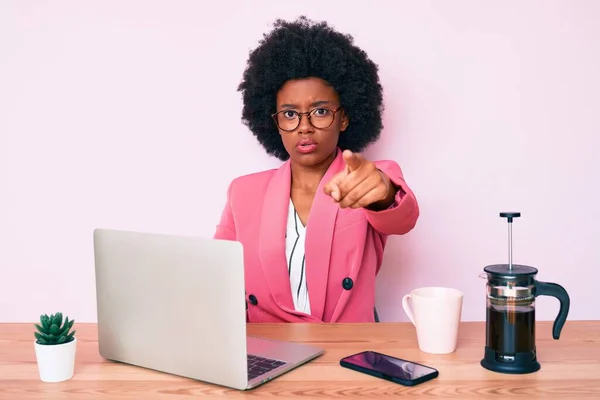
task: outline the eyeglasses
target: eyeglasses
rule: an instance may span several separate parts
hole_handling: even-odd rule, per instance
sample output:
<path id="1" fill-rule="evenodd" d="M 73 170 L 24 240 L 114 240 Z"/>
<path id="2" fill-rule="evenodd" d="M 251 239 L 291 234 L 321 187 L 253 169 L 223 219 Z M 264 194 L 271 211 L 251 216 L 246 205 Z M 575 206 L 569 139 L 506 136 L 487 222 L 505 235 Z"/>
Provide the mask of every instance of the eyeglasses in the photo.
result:
<path id="1" fill-rule="evenodd" d="M 332 125 L 335 118 L 335 114 L 342 108 L 341 106 L 334 110 L 321 107 L 313 109 L 308 112 L 301 113 L 293 110 L 283 110 L 273 114 L 271 114 L 278 128 L 283 131 L 288 132 L 294 131 L 299 126 L 302 116 L 306 115 L 311 125 L 318 129 L 325 129 Z"/>

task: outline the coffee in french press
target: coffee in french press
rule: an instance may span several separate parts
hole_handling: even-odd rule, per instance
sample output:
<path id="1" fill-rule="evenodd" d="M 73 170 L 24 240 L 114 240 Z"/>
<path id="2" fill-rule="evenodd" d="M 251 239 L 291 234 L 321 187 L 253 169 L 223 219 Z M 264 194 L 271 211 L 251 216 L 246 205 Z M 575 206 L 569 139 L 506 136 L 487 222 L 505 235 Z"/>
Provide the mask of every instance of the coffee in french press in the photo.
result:
<path id="1" fill-rule="evenodd" d="M 561 331 L 566 321 L 570 305 L 569 295 L 563 287 L 557 284 L 537 281 L 535 277 L 538 272 L 536 268 L 524 265 L 513 264 L 512 255 L 512 224 L 514 218 L 520 217 L 520 213 L 516 212 L 512 213 L 500 213 L 500 217 L 508 219 L 508 264 L 499 264 L 486 266 L 481 277 L 487 278 L 486 290 L 487 294 L 486 311 L 486 343 L 484 357 L 481 361 L 481 365 L 486 369 L 497 372 L 515 374 L 531 373 L 540 370 L 540 365 L 537 359 L 535 338 L 535 297 L 542 295 L 556 297 L 560 303 L 559 313 L 553 324 L 553 339 L 559 339 Z"/>

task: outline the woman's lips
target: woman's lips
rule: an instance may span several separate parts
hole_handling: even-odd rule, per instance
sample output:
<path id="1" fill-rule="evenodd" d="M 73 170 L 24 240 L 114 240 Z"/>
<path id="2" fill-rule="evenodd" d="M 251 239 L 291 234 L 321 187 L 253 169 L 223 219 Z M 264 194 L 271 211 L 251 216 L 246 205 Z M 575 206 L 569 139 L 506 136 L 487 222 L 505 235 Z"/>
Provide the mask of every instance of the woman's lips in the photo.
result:
<path id="1" fill-rule="evenodd" d="M 305 154 L 313 152 L 316 150 L 317 146 L 316 142 L 312 140 L 308 139 L 304 139 L 304 140 L 299 141 L 296 146 L 297 150 L 301 153 Z"/>

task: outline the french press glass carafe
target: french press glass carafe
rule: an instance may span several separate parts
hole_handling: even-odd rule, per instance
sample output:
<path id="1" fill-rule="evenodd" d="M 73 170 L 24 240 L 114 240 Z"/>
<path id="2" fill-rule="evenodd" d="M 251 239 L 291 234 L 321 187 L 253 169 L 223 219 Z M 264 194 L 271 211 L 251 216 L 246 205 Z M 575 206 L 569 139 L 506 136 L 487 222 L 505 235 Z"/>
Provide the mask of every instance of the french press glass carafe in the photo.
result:
<path id="1" fill-rule="evenodd" d="M 508 223 L 509 263 L 486 266 L 481 277 L 487 278 L 486 344 L 484 357 L 481 362 L 482 367 L 492 371 L 504 373 L 519 374 L 535 372 L 541 368 L 536 355 L 535 332 L 535 297 L 542 295 L 556 297 L 560 303 L 560 309 L 553 326 L 553 338 L 558 339 L 567 318 L 570 305 L 569 295 L 563 287 L 557 284 L 537 281 L 535 277 L 538 272 L 536 268 L 524 265 L 512 264 L 512 224 L 514 218 L 520 217 L 520 213 L 500 213 L 500 217 L 507 218 Z"/>

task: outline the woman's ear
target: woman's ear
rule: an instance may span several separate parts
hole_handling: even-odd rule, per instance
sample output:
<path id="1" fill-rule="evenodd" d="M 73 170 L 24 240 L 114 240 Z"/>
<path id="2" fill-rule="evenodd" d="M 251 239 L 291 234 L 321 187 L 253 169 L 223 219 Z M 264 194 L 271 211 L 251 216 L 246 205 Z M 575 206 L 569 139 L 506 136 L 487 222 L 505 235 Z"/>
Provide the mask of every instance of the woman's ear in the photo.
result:
<path id="1" fill-rule="evenodd" d="M 341 124 L 340 129 L 340 131 L 345 131 L 347 128 L 349 124 L 349 119 L 345 111 L 343 111 Z"/>

